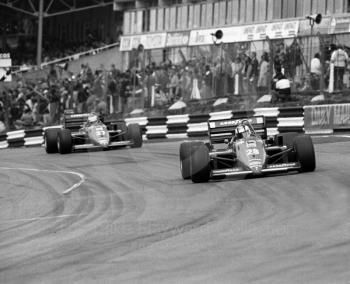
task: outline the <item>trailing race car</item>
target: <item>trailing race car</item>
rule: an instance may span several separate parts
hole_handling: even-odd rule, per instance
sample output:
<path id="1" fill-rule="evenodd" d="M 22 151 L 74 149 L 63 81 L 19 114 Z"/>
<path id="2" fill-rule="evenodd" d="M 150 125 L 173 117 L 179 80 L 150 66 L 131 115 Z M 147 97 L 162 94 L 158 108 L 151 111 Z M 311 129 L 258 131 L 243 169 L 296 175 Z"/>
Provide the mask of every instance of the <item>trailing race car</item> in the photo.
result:
<path id="1" fill-rule="evenodd" d="M 129 124 L 127 127 L 125 121 L 118 121 L 106 123 L 102 123 L 97 115 L 93 113 L 76 114 L 69 112 L 64 114 L 63 128 L 50 128 L 45 130 L 44 135 L 44 145 L 47 153 L 57 153 L 66 154 L 76 150 L 85 149 L 94 149 L 94 148 L 106 150 L 122 146 L 141 147 L 143 142 L 141 130 L 139 124 Z"/>
<path id="2" fill-rule="evenodd" d="M 183 179 L 187 179 L 191 178 L 194 183 L 206 182 L 210 179 L 241 175 L 252 176 L 258 176 L 270 173 L 293 171 L 306 172 L 314 171 L 316 166 L 314 147 L 310 136 L 293 132 L 278 134 L 267 139 L 265 120 L 263 116 L 250 117 L 252 118 L 211 121 L 208 122 L 208 126 L 209 142 L 205 143 L 201 141 L 189 141 L 181 143 L 180 148 L 180 167 Z"/>

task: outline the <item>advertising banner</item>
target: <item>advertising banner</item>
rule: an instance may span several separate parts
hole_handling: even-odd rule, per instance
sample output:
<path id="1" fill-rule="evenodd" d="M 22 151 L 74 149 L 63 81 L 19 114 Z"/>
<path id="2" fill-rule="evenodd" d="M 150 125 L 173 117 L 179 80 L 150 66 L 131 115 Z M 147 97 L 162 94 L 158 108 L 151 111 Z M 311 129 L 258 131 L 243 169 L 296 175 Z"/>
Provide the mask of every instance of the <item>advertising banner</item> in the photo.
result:
<path id="1" fill-rule="evenodd" d="M 187 32 L 175 32 L 167 33 L 166 46 L 167 47 L 186 46 L 188 45 L 190 37 L 190 33 L 189 31 Z"/>
<path id="2" fill-rule="evenodd" d="M 147 34 L 145 38 L 145 42 L 143 44 L 145 49 L 154 49 L 165 48 L 166 40 L 166 33 L 159 33 L 155 34 Z"/>
<path id="3" fill-rule="evenodd" d="M 292 38 L 298 35 L 299 25 L 299 21 L 288 21 L 286 22 L 280 22 L 270 23 L 251 25 L 246 25 L 229 27 L 221 28 L 223 33 L 222 43 L 242 42 L 258 40 L 265 40 L 268 36 L 270 39 L 287 38 Z M 214 43 L 214 39 L 212 35 L 219 29 L 209 29 L 207 30 L 197 30 L 191 31 L 189 43 L 190 46 L 201 45 L 209 45 Z"/>
<path id="4" fill-rule="evenodd" d="M 350 17 L 343 17 L 335 18 L 336 17 L 332 18 L 329 29 L 329 34 L 342 33 L 346 33 L 350 32 Z"/>
<path id="5" fill-rule="evenodd" d="M 342 129 L 350 129 L 350 104 L 336 104 L 332 105 L 328 105 L 306 106 L 304 108 L 304 125 L 305 131 L 325 130 Z"/>
<path id="6" fill-rule="evenodd" d="M 144 49 L 154 49 L 163 48 L 165 47 L 166 39 L 166 33 L 158 33 L 154 34 L 149 34 L 137 35 L 123 36 L 121 37 L 120 50 L 121 51 L 130 51 L 134 48 L 137 48 L 136 49 L 142 44 Z"/>
<path id="7" fill-rule="evenodd" d="M 280 22 L 272 23 L 268 24 L 267 31 L 267 35 L 268 35 L 270 39 L 285 38 L 289 38 L 294 37 L 298 35 L 299 21 L 291 21 L 289 22 Z"/>
<path id="8" fill-rule="evenodd" d="M 192 30 L 190 34 L 189 45 L 191 46 L 206 45 L 210 45 L 214 43 L 212 34 L 214 34 L 215 33 L 217 29 L 208 29 L 204 30 Z"/>

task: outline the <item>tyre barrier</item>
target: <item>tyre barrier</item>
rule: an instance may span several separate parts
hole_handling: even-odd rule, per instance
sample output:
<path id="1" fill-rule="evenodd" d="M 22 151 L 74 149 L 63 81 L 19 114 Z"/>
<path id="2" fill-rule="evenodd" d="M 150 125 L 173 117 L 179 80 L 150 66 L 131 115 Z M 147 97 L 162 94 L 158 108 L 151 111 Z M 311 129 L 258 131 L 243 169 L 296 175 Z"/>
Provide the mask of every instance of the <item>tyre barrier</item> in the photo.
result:
<path id="1" fill-rule="evenodd" d="M 258 116 L 263 115 L 266 119 L 267 135 L 274 135 L 286 132 L 304 132 L 304 107 L 290 107 L 288 108 L 258 108 L 246 111 L 230 111 L 214 112 L 207 114 L 196 114 L 172 115 L 161 117 L 138 117 L 125 119 L 127 125 L 133 123 L 138 123 L 143 131 L 143 140 L 162 139 L 184 139 L 194 137 L 202 137 L 207 135 L 207 120 L 235 119 L 252 116 Z M 43 133 L 46 128 L 41 129 L 25 130 L 12 131 L 4 134 L 0 134 L 0 148 L 5 148 L 27 146 L 40 146 L 43 142 Z M 57 128 L 62 126 L 53 126 Z"/>

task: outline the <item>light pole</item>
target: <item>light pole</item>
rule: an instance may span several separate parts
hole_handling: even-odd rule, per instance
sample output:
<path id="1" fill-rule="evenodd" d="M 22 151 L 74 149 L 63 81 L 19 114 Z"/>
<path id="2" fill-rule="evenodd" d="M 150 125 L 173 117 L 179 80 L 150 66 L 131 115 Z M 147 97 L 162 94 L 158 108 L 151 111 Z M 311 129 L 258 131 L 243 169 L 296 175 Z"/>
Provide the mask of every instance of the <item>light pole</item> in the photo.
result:
<path id="1" fill-rule="evenodd" d="M 43 1 L 45 0 L 40 0 L 39 4 L 38 19 L 38 29 L 37 48 L 37 65 L 40 69 L 41 66 L 42 60 L 42 47 L 43 29 L 43 18 L 44 11 L 43 13 L 44 8 Z"/>
<path id="2" fill-rule="evenodd" d="M 312 50 L 313 32 L 313 28 L 315 24 L 320 24 L 322 20 L 322 15 L 320 14 L 313 14 L 308 16 L 305 18 L 309 19 L 309 24 L 311 28 L 311 39 L 310 44 L 311 56 L 312 58 Z M 320 94 L 323 94 L 324 86 L 324 80 L 323 67 L 324 59 L 323 50 L 321 50 L 321 61 L 320 59 L 321 67 L 321 71 L 319 87 L 320 87 Z M 311 80 L 311 72 L 310 74 L 310 82 Z M 322 47 L 322 43 L 321 43 L 321 47 Z M 320 40 L 320 37 L 319 40 L 321 42 Z"/>
<path id="3" fill-rule="evenodd" d="M 215 94 L 216 98 L 218 95 L 217 93 L 218 89 L 218 85 L 217 87 L 218 81 L 224 88 L 225 89 L 226 84 L 222 84 L 223 66 L 223 42 L 219 40 L 221 40 L 223 36 L 223 32 L 222 30 L 218 30 L 214 33 L 210 33 L 213 38 L 213 42 L 215 46 L 219 46 L 220 48 L 220 70 L 219 77 L 217 73 L 216 75 L 217 79 L 216 78 L 214 86 L 215 88 Z M 224 93 L 225 95 L 225 90 Z"/>

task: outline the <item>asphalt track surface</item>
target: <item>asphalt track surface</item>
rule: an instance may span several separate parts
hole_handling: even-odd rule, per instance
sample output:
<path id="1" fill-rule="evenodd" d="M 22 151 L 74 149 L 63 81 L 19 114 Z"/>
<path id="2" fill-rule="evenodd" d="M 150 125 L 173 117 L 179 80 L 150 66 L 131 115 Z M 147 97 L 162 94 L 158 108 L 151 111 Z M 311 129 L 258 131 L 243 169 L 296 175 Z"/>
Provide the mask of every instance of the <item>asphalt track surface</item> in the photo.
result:
<path id="1" fill-rule="evenodd" d="M 314 173 L 279 175 L 255 179 L 236 179 L 197 185 L 180 178 L 178 155 L 179 142 L 147 143 L 140 149 L 127 149 L 66 155 L 47 155 L 42 148 L 30 148 L 1 150 L 0 186 L 0 283 L 328 283 L 350 283 L 350 137 L 337 138 L 320 137 L 314 139 L 317 158 L 317 169 Z"/>

